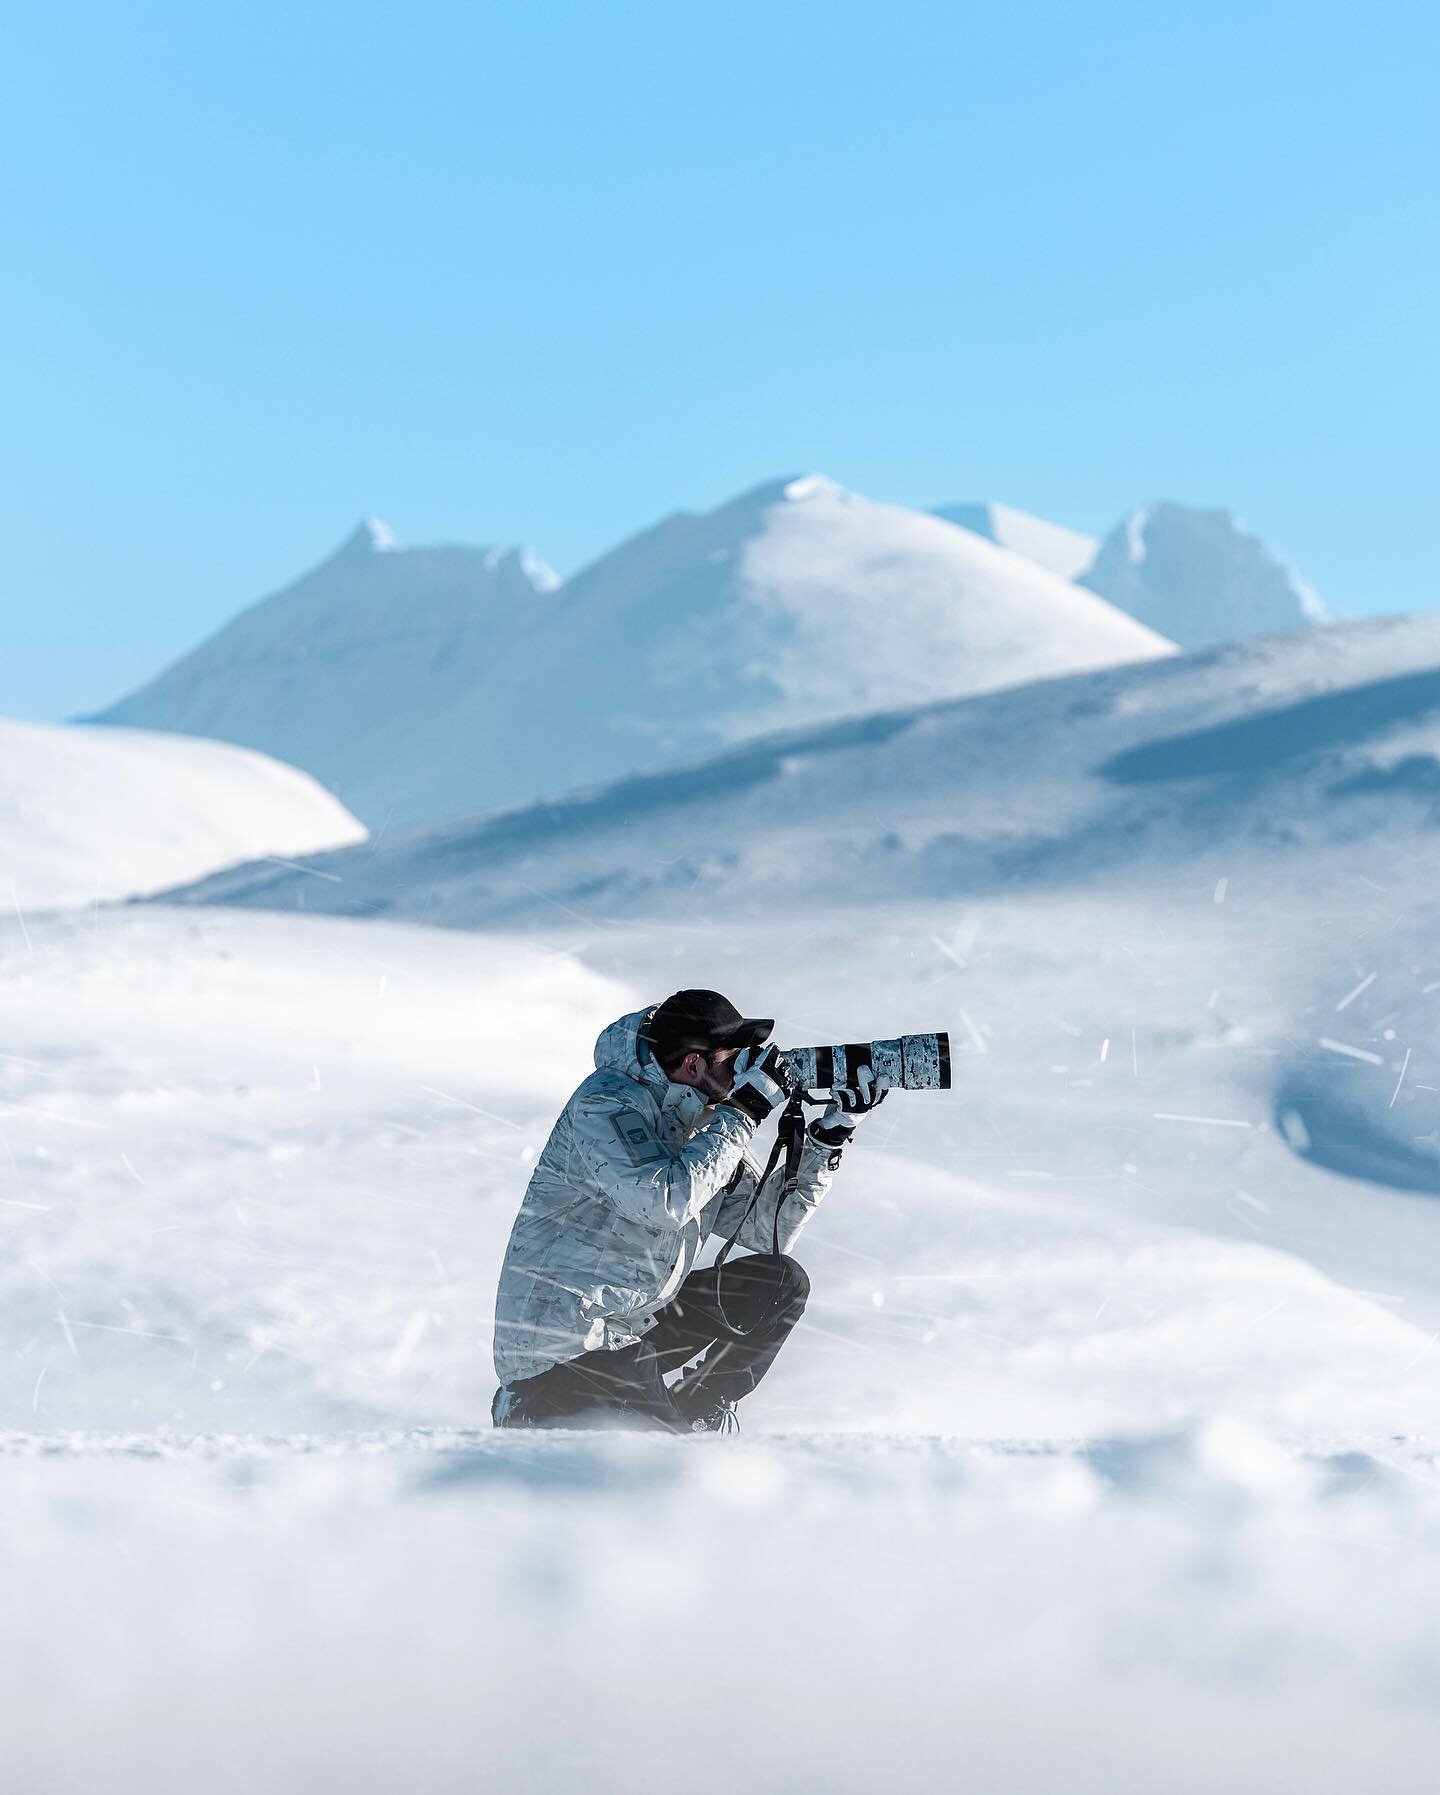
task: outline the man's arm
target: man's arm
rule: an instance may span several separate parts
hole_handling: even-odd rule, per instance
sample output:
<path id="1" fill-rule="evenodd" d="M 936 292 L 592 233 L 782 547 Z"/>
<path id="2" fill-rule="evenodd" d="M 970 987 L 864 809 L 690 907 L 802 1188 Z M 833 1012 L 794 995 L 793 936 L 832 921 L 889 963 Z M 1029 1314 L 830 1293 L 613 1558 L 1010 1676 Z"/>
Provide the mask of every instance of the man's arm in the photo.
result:
<path id="1" fill-rule="evenodd" d="M 676 1155 L 658 1137 L 652 1119 L 617 1093 L 598 1091 L 581 1099 L 574 1116 L 574 1139 L 589 1174 L 621 1213 L 633 1220 L 676 1232 L 698 1217 L 737 1172 L 745 1147 L 756 1131 L 757 1121 L 740 1107 L 722 1103 Z"/>
<path id="2" fill-rule="evenodd" d="M 830 1188 L 841 1146 L 825 1144 L 814 1133 L 818 1124 L 812 1123 L 804 1139 L 794 1192 L 783 1202 L 783 1158 L 772 1173 L 759 1202 L 750 1208 L 761 1173 L 748 1153 L 744 1155 L 744 1167 L 733 1190 L 726 1195 L 711 1225 L 711 1232 L 726 1241 L 745 1217 L 736 1244 L 752 1251 L 768 1254 L 774 1251 L 776 1208 L 779 1204 L 779 1250 L 787 1253 Z"/>
<path id="3" fill-rule="evenodd" d="M 773 1253 L 777 1238 L 780 1252 L 787 1253 L 828 1190 L 844 1149 L 853 1139 L 856 1123 L 884 1100 L 885 1090 L 876 1089 L 872 1072 L 866 1067 L 861 1074 L 861 1089 L 837 1092 L 821 1115 L 811 1121 L 806 1130 L 794 1189 L 787 1199 L 783 1190 L 783 1160 L 777 1165 L 758 1203 L 750 1207 L 761 1174 L 748 1154 L 744 1155 L 741 1173 L 718 1210 L 710 1230 L 727 1240 L 738 1226 L 737 1243 L 755 1252 Z M 778 1236 L 775 1223 L 779 1205 Z"/>

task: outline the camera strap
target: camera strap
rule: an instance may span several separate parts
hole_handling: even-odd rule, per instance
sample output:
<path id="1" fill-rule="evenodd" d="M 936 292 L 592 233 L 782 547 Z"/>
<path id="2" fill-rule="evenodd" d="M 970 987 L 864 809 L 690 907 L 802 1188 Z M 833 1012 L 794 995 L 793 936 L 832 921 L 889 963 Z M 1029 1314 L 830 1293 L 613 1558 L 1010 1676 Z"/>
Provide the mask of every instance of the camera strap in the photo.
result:
<path id="1" fill-rule="evenodd" d="M 734 1328 L 725 1312 L 721 1292 L 723 1267 L 747 1221 L 756 1208 L 783 1155 L 784 1163 L 781 1187 L 775 1203 L 772 1228 L 772 1252 L 777 1259 L 781 1256 L 779 1226 L 781 1207 L 798 1185 L 799 1168 L 806 1136 L 804 1106 L 807 1101 L 817 1105 L 823 1100 L 809 1097 L 803 1090 L 797 1090 L 789 1098 L 780 1116 L 775 1141 L 765 1168 L 736 1226 L 725 1242 L 715 1261 L 716 1283 L 715 1302 L 723 1324 L 735 1335 L 744 1335 L 765 1325 L 769 1319 L 768 1312 L 748 1329 Z M 744 1169 L 744 1159 L 729 1188 L 735 1189 Z"/>

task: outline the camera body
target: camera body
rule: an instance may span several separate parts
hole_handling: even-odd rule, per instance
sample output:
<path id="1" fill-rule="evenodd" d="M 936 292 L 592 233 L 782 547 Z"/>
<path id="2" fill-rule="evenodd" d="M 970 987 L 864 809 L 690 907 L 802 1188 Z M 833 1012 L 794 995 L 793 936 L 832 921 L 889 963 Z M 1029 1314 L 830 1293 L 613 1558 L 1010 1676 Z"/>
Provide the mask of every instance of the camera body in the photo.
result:
<path id="1" fill-rule="evenodd" d="M 909 1035 L 887 1040 L 778 1050 L 799 1089 L 819 1091 L 847 1087 L 858 1088 L 858 1072 L 868 1067 L 878 1089 L 943 1090 L 951 1089 L 951 1058 L 948 1032 Z M 750 1049 L 739 1057 L 738 1070 L 754 1063 L 766 1049 Z"/>

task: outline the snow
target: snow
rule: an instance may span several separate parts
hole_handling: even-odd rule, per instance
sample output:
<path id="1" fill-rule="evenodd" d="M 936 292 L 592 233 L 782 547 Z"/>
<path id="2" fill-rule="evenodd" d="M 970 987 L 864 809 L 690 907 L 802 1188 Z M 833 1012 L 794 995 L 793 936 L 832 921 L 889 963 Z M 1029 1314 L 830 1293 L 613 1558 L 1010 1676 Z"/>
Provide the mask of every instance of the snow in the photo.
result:
<path id="1" fill-rule="evenodd" d="M 1351 837 L 1376 836 L 1375 854 L 1427 855 L 1432 789 L 1439 789 L 1440 620 L 1427 616 L 1303 632 L 762 738 L 715 758 L 560 801 L 389 836 L 375 848 L 325 858 L 326 881 L 276 868 L 237 869 L 183 895 L 191 901 L 407 916 L 463 927 L 548 924 L 560 912 L 598 925 L 626 915 L 696 915 L 722 898 L 727 916 L 761 915 L 783 903 L 807 911 L 839 904 L 964 899 L 1079 883 L 1112 894 L 1184 881 L 1209 896 L 1224 877 L 1233 909 L 1240 871 L 1275 904 L 1308 900 L 1319 873 L 1348 887 L 1355 879 Z M 1405 888 L 1406 901 L 1425 901 L 1419 885 Z"/>
<path id="2" fill-rule="evenodd" d="M 529 550 L 454 547 L 398 548 L 388 530 L 372 519 L 360 525 L 335 554 L 291 585 L 247 610 L 148 684 L 105 711 L 93 721 L 210 737 L 255 748 L 311 773 L 371 827 L 469 806 L 475 783 L 472 737 L 475 706 L 490 703 L 490 671 L 552 605 L 558 577 Z"/>
<path id="3" fill-rule="evenodd" d="M 519 552 L 519 565 L 522 572 L 538 592 L 546 593 L 555 591 L 561 583 L 559 575 L 530 548 L 522 548 Z"/>
<path id="4" fill-rule="evenodd" d="M 295 1795 L 418 1787 L 434 1795 L 484 1788 L 621 1791 L 670 1764 L 698 1791 L 976 1787 L 1006 1795 L 1059 1787 L 1078 1795 L 1359 1790 L 1424 1795 L 1434 1779 L 1437 1555 L 1433 1456 L 1281 1455 L 1246 1431 L 1220 1426 L 1075 1450 L 903 1439 L 679 1442 L 632 1438 L 373 1437 L 327 1448 L 301 1442 L 16 1441 L 4 1464 L 5 1556 L 12 1611 L 35 1618 L 8 1636 L 3 1700 L 8 1774 L 17 1788 L 133 1795 L 235 1787 Z"/>
<path id="5" fill-rule="evenodd" d="M 1440 1665 L 1440 1073 L 1432 852 L 1440 738 L 1440 621 L 1422 618 L 1308 631 L 802 729 L 579 797 L 222 876 L 164 901 L 0 920 L 6 1035 L 0 1070 L 0 1567 L 10 1599 L 0 1658 L 8 1779 L 51 1795 L 106 1791 L 590 1788 L 617 1795 L 672 1765 L 699 1791 L 974 1787 L 1001 1792 L 1429 1791 L 1440 1733 L 1432 1694 Z M 488 1431 L 490 1315 L 500 1254 L 531 1164 L 605 1021 L 680 986 L 715 985 L 793 1046 L 950 1028 L 956 1088 L 894 1095 L 861 1129 L 798 1252 L 813 1281 L 810 1309 L 731 1439 Z M 816 486 L 762 530 L 768 556 L 804 558 L 805 509 L 865 504 Z"/>
<path id="6" fill-rule="evenodd" d="M 1226 511 L 1164 502 L 1141 506 L 1125 516 L 1100 545 L 1089 567 L 1075 575 L 1081 583 L 1186 648 L 1328 623 L 1331 615 L 1321 599 L 1290 567 Z"/>
<path id="7" fill-rule="evenodd" d="M 244 860 L 305 854 L 364 840 L 365 829 L 309 776 L 253 752 L 207 741 L 132 730 L 45 726 L 0 720 L 0 900 L 25 910 L 91 902 L 153 891 Z"/>
<path id="8" fill-rule="evenodd" d="M 1076 580 L 1090 567 L 1099 545 L 1095 538 L 1011 507 L 994 503 L 961 502 L 935 508 L 934 514 L 1019 554 L 1065 580 Z"/>
<path id="9" fill-rule="evenodd" d="M 637 1763 L 678 1761 L 701 1790 L 976 1780 L 994 1790 L 1274 1789 L 1277 1764 L 1307 1789 L 1422 1791 L 1434 1762 L 1440 1500 L 1432 1317 L 1440 1210 L 1301 1162 L 1260 1129 L 1249 1046 L 1278 1039 L 1286 1002 L 1262 1036 L 1239 955 L 1217 1013 L 1207 1002 L 1217 944 L 1196 939 L 1194 909 L 1032 899 L 702 931 L 690 920 L 493 939 L 396 923 L 149 906 L 0 926 L 8 1021 L 0 1100 L 5 1193 L 0 1559 L 17 1625 L 2 1635 L 7 1769 L 18 1787 L 143 1791 L 219 1786 L 322 1791 L 397 1785 L 630 1788 Z M 641 999 L 703 974 L 738 996 L 772 996 L 786 1040 L 950 1020 L 962 1003 L 988 1050 L 959 1057 L 953 1094 L 895 1094 L 863 1130 L 801 1250 L 815 1286 L 810 1311 L 732 1440 L 488 1432 L 488 1320 L 500 1250 L 529 1166 L 601 1023 Z M 1152 1120 L 1185 1100 L 1256 1123 L 1243 1137 Z M 1394 944 L 1369 936 L 1370 967 L 1395 977 Z M 1124 1050 L 1098 1059 L 1101 1026 Z"/>
<path id="10" fill-rule="evenodd" d="M 769 727 L 996 688 L 1045 675 L 1166 655 L 1171 645 L 1110 605 L 1020 557 L 904 506 L 874 504 L 818 476 L 770 482 L 705 515 L 675 514 L 560 584 L 525 551 L 414 550 L 377 553 L 365 532 L 295 586 L 246 613 L 147 688 L 106 712 L 104 720 L 183 730 L 256 745 L 315 774 L 376 831 L 563 792 L 710 752 Z"/>
<path id="11" fill-rule="evenodd" d="M 1146 531 L 1154 507 L 1143 506 L 1131 512 L 1123 522 L 1125 537 L 1126 552 L 1131 565 L 1136 567 L 1143 566 L 1147 557 Z"/>

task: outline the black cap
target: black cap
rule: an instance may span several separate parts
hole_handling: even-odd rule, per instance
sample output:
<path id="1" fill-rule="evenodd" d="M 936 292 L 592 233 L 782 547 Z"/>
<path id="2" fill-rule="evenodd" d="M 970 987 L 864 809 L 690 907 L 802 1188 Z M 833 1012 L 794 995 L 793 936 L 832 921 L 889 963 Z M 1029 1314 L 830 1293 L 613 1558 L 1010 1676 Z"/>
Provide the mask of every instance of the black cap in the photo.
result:
<path id="1" fill-rule="evenodd" d="M 657 1007 L 644 1031 L 645 1038 L 662 1065 L 673 1064 L 688 1051 L 757 1046 L 769 1036 L 774 1026 L 774 1018 L 747 1018 L 719 992 L 708 990 L 686 990 L 675 993 Z"/>

